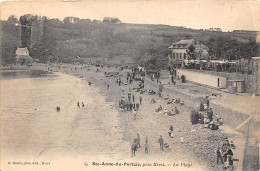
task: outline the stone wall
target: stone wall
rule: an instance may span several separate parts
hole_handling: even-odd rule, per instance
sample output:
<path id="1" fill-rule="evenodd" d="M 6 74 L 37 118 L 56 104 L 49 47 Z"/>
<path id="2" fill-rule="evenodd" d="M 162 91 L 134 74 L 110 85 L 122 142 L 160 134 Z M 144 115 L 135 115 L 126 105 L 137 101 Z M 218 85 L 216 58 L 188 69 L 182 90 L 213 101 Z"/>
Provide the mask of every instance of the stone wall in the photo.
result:
<path id="1" fill-rule="evenodd" d="M 252 89 L 253 93 L 257 96 L 259 96 L 260 92 L 260 77 L 259 79 L 260 75 L 260 57 L 254 57 L 252 58 L 253 62 L 253 68 L 252 83 Z"/>

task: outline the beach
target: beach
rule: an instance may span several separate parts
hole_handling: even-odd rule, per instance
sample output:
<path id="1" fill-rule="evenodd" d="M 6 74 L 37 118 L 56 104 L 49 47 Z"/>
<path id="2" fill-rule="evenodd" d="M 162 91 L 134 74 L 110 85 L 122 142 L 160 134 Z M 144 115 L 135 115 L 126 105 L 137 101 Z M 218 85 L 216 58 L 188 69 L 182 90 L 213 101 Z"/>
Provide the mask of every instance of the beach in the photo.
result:
<path id="1" fill-rule="evenodd" d="M 170 94 L 172 98 L 181 98 L 185 103 L 184 107 L 179 104 L 167 104 L 166 101 L 156 95 L 140 94 L 132 90 L 132 85 L 118 85 L 113 77 L 108 78 L 104 76 L 104 72 L 115 71 L 119 71 L 114 68 L 104 68 L 82 65 L 68 65 L 64 64 L 51 66 L 43 65 L 32 66 L 38 69 L 46 71 L 48 68 L 57 75 L 57 79 L 63 78 L 55 83 L 56 77 L 51 78 L 45 86 L 53 85 L 48 93 L 53 94 L 57 93 L 58 101 L 65 99 L 60 112 L 54 114 L 50 111 L 53 115 L 46 115 L 42 116 L 40 108 L 42 104 L 38 104 L 37 112 L 27 112 L 35 115 L 18 117 L 17 116 L 15 122 L 6 115 L 2 115 L 1 121 L 2 129 L 1 138 L 4 137 L 1 143 L 2 151 L 9 155 L 4 157 L 3 167 L 16 167 L 7 164 L 9 160 L 15 157 L 16 161 L 25 156 L 31 159 L 39 159 L 49 161 L 56 167 L 64 167 L 64 163 L 67 169 L 77 166 L 81 170 L 87 167 L 98 169 L 102 169 L 102 167 L 95 167 L 92 162 L 119 162 L 158 163 L 171 164 L 171 168 L 174 164 L 179 164 L 175 169 L 184 170 L 188 169 L 193 170 L 217 170 L 221 169 L 221 164 L 217 165 L 214 151 L 216 150 L 217 146 L 221 146 L 226 137 L 230 138 L 235 137 L 236 133 L 232 130 L 227 132 L 230 127 L 236 127 L 249 116 L 242 114 L 238 114 L 225 107 L 213 105 L 214 112 L 218 113 L 226 120 L 233 115 L 239 115 L 236 120 L 225 125 L 226 129 L 222 129 L 215 131 L 209 129 L 205 129 L 203 124 L 193 125 L 190 122 L 190 111 L 197 106 L 198 100 L 191 99 L 191 96 L 184 95 L 180 92 L 165 88 L 165 92 Z M 143 101 L 138 111 L 136 119 L 131 111 L 124 112 L 119 110 L 118 102 L 124 92 L 126 95 L 129 90 L 135 95 L 136 102 L 142 95 Z M 180 110 L 180 114 L 173 116 L 166 116 L 161 113 L 154 112 L 159 105 L 168 109 L 176 107 Z M 136 156 L 131 157 L 131 143 L 138 133 L 140 135 L 141 147 L 136 151 Z M 160 134 L 170 147 L 162 152 L 159 147 L 158 139 Z M 17 84 L 10 79 L 9 82 L 1 86 L 1 90 L 11 88 Z M 145 85 L 145 89 L 156 89 L 157 85 L 146 80 Z M 146 136 L 148 138 L 149 146 L 149 154 L 144 153 L 144 145 Z M 173 138 L 168 137 L 168 132 L 171 124 L 174 128 L 174 134 Z M 124 70 L 119 72 L 123 80 L 129 70 Z M 86 106 L 78 108 L 76 104 L 79 100 L 80 104 L 83 100 Z M 56 104 L 49 104 L 44 104 L 54 107 L 47 110 L 55 110 Z M 150 104 L 151 99 L 156 99 L 156 104 Z M 8 96 L 19 97 L 17 94 L 8 94 Z M 42 100 L 46 100 L 46 96 L 42 94 Z M 184 143 L 181 142 L 181 137 L 184 137 Z M 93 82 L 89 87 L 88 82 Z M 1 98 L 7 98 L 7 94 Z M 131 169 L 130 166 L 123 169 Z M 168 170 L 170 166 L 164 166 Z M 24 79 L 24 84 L 28 81 Z M 226 113 L 231 113 L 227 117 Z M 48 170 L 48 166 L 43 168 Z M 109 89 L 106 87 L 109 83 Z M 11 112 L 4 108 L 5 111 Z M 41 111 L 47 113 L 49 111 Z M 32 137 L 28 140 L 28 136 Z"/>

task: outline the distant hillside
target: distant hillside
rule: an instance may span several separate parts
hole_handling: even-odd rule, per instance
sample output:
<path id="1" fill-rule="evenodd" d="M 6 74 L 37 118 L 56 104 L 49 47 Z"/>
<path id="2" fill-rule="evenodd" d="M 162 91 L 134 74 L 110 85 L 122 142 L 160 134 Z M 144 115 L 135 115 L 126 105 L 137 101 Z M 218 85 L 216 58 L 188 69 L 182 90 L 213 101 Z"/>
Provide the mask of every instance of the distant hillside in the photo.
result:
<path id="1" fill-rule="evenodd" d="M 48 19 L 43 17 L 36 20 L 32 26 L 30 55 L 35 58 L 40 58 L 41 61 L 48 61 L 46 60 L 67 62 L 84 61 L 97 59 L 103 62 L 112 63 L 137 63 L 152 67 L 163 67 L 166 65 L 168 53 L 168 47 L 174 42 L 184 39 L 195 39 L 210 47 L 210 54 L 219 58 L 227 58 L 231 59 L 240 58 L 248 58 L 254 55 L 256 47 L 254 34 L 245 34 L 229 32 L 216 32 L 200 30 L 187 29 L 182 27 L 178 27 L 163 25 L 155 25 L 131 24 L 123 23 L 115 24 L 96 21 L 84 20 L 76 19 L 74 23 L 68 22 L 72 20 L 59 21 L 58 19 Z M 2 57 L 4 63 L 9 63 L 13 61 L 15 55 L 13 49 L 19 46 L 19 27 L 15 27 L 14 20 L 12 17 L 12 21 L 1 21 L 1 27 L 2 35 L 1 39 Z"/>

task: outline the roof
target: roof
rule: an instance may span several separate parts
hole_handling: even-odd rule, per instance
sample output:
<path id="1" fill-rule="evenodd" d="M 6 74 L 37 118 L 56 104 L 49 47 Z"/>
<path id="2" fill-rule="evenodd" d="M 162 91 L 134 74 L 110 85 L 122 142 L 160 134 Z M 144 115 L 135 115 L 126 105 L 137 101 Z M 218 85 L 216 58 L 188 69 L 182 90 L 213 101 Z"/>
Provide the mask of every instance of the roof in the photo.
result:
<path id="1" fill-rule="evenodd" d="M 193 39 L 190 39 L 186 40 L 181 40 L 176 43 L 174 43 L 169 47 L 167 48 L 172 49 L 186 49 L 191 45 L 193 44 L 195 48 L 195 51 L 201 51 L 206 50 L 208 49 L 206 45 L 205 47 L 205 45 L 198 42 Z"/>
<path id="2" fill-rule="evenodd" d="M 16 53 L 17 55 L 25 53 L 29 53 L 28 49 L 27 48 L 27 47 L 23 48 L 17 48 Z"/>
<path id="3" fill-rule="evenodd" d="M 190 45 L 195 43 L 195 40 L 193 39 L 189 39 L 187 40 L 181 40 L 176 43 L 174 43 L 169 47 L 170 49 L 174 48 L 183 49 L 187 49 Z"/>
<path id="4" fill-rule="evenodd" d="M 252 57 L 253 60 L 259 60 L 260 58 L 260 57 Z"/>
<path id="5" fill-rule="evenodd" d="M 243 80 L 226 80 L 229 82 L 246 82 Z"/>

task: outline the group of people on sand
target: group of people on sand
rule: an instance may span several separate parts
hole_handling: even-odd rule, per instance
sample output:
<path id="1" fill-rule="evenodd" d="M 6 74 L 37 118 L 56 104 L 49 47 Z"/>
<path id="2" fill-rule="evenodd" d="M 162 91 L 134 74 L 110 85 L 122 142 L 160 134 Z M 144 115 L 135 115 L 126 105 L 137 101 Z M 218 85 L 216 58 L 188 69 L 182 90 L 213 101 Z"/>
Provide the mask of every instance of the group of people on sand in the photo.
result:
<path id="1" fill-rule="evenodd" d="M 233 162 L 233 153 L 232 149 L 236 148 L 235 147 L 235 146 L 232 140 L 230 142 L 227 137 L 221 148 L 219 146 L 217 149 L 215 152 L 216 152 L 217 160 L 217 165 L 221 160 L 221 164 L 225 164 L 223 166 L 223 170 L 233 171 L 232 170 L 234 169 Z"/>
<path id="2" fill-rule="evenodd" d="M 121 111 L 134 111 L 132 110 L 138 111 L 141 104 L 141 100 L 140 103 L 138 102 L 133 102 L 130 98 L 130 100 L 125 98 L 123 94 L 121 98 L 119 101 L 119 107 Z"/>
<path id="3" fill-rule="evenodd" d="M 132 145 L 131 146 L 131 155 L 132 157 L 136 155 L 135 154 L 138 148 L 141 148 L 141 142 L 139 134 L 137 134 L 137 136 L 133 141 Z M 168 143 L 164 143 L 164 141 L 162 137 L 162 136 L 161 134 L 158 140 L 159 146 L 161 151 L 162 150 L 163 152 L 164 148 L 169 148 L 169 144 Z M 145 153 L 149 153 L 149 148 L 148 137 L 146 137 L 145 140 L 144 149 Z"/>
<path id="4" fill-rule="evenodd" d="M 217 113 L 216 116 L 216 120 L 213 119 L 214 117 L 213 109 L 209 107 L 209 99 L 207 95 L 206 97 L 203 104 L 203 102 L 201 101 L 199 109 L 199 111 L 195 111 L 194 108 L 191 112 L 191 120 L 192 124 L 198 124 L 196 123 L 204 124 L 205 128 L 208 128 L 212 130 L 216 130 L 219 129 L 219 126 L 223 125 L 223 120 Z"/>
<path id="5" fill-rule="evenodd" d="M 137 113 L 142 102 L 142 96 L 136 97 L 136 95 L 132 93 L 130 89 L 125 95 L 125 91 L 123 91 L 123 95 L 119 101 L 119 106 L 121 111 L 132 111 L 135 119 L 136 119 Z M 201 113 L 198 113 L 199 117 L 197 118 L 210 129 L 216 129 L 219 125 L 223 124 L 223 119 L 216 114 L 216 124 L 214 121 L 214 116 L 213 109 L 209 107 L 209 98 L 206 97 L 205 104 L 203 107 L 205 114 Z M 225 169 L 233 169 L 233 157 L 232 159 L 233 153 L 231 147 L 232 143 L 228 143 L 228 139 L 223 145 L 222 148 L 217 148 L 216 152 L 217 158 L 217 163 L 221 162 L 223 165 L 224 161 L 226 164 L 222 167 Z M 154 111 L 159 112 L 169 115 L 174 115 L 180 113 L 176 105 L 171 111 L 165 109 L 164 110 L 160 104 Z M 132 156 L 134 156 L 138 148 L 141 148 L 141 141 L 138 133 L 137 136 L 133 141 L 131 146 Z M 171 99 L 169 95 L 167 95 L 163 98 L 167 104 L 173 104 L 173 103 L 177 104 L 184 105 L 184 101 L 178 98 L 176 99 Z M 165 143 L 161 135 L 158 139 L 158 143 L 161 151 L 165 148 L 169 148 L 169 144 Z M 149 146 L 148 137 L 145 137 L 144 150 L 145 154 L 150 152 Z M 132 84 L 135 78 L 131 75 L 127 75 L 126 82 Z M 174 138 L 173 127 L 171 124 L 170 126 L 168 134 L 170 138 Z M 116 81 L 120 87 L 123 82 L 118 77 Z M 152 95 L 157 93 L 151 89 L 149 89 L 148 94 Z M 156 99 L 152 98 L 149 104 L 156 104 Z M 181 136 L 181 142 L 184 143 L 184 138 L 185 137 Z"/>
<path id="6" fill-rule="evenodd" d="M 164 113 L 164 115 L 167 115 L 172 116 L 178 114 L 179 114 L 179 110 L 176 105 L 173 109 L 170 110 L 164 109 L 164 112 L 162 107 L 160 104 L 159 107 L 155 109 L 155 112 Z M 181 101 L 178 97 L 177 99 L 173 99 L 173 103 L 177 103 L 178 104 L 184 105 L 184 101 Z M 167 96 L 163 99 L 165 100 L 169 100 L 170 99 L 169 95 L 165 95 Z M 156 103 L 155 99 L 152 99 L 150 103 L 151 104 L 152 104 Z M 167 104 L 172 104 L 172 103 L 168 103 L 167 101 Z"/>
<path id="7" fill-rule="evenodd" d="M 233 162 L 233 154 L 232 147 L 234 150 L 235 146 L 232 140 L 230 142 L 227 137 L 221 148 L 219 146 L 217 149 L 215 152 L 216 152 L 217 160 L 217 164 L 218 164 L 220 160 L 223 165 L 223 170 L 226 170 L 231 171 L 234 169 Z M 200 104 L 200 110 L 204 109 L 206 111 L 206 115 L 205 117 L 203 113 L 199 113 L 199 117 L 200 123 L 204 124 L 206 129 L 207 128 L 208 128 L 212 130 L 216 130 L 220 128 L 218 127 L 221 125 L 223 125 L 223 120 L 217 113 L 215 116 L 216 119 L 214 121 L 214 118 L 213 109 L 209 107 L 210 103 L 209 97 L 207 96 L 206 95 L 206 100 L 205 105 Z"/>
<path id="8" fill-rule="evenodd" d="M 126 99 L 124 92 L 122 95 L 120 100 L 119 101 L 119 107 L 121 111 L 135 111 L 134 113 L 139 110 L 139 108 L 142 103 L 143 98 L 141 97 L 143 96 L 139 95 L 139 99 L 136 99 L 136 97 L 134 93 L 131 93 L 131 89 L 129 89 L 129 92 L 127 93 L 127 97 Z"/>
<path id="9" fill-rule="evenodd" d="M 80 107 L 80 102 L 78 100 L 77 105 L 77 107 L 81 108 Z M 83 101 L 82 102 L 82 104 L 81 102 L 82 109 L 85 105 Z"/>

